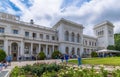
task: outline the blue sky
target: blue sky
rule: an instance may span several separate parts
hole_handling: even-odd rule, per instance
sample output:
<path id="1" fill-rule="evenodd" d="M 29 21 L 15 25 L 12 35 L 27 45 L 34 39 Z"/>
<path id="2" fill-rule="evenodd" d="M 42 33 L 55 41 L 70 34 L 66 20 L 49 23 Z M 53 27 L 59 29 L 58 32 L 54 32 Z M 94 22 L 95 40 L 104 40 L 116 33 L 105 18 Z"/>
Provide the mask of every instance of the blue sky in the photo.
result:
<path id="1" fill-rule="evenodd" d="M 120 32 L 119 30 L 120 28 L 120 1 L 118 0 L 0 0 L 0 12 L 3 12 L 13 14 L 19 16 L 20 16 L 21 21 L 29 22 L 30 19 L 33 19 L 35 23 L 43 26 L 52 27 L 60 18 L 64 18 L 75 22 L 78 23 L 83 24 L 83 25 L 85 28 L 84 33 L 86 34 L 91 33 L 91 35 L 93 35 L 93 31 L 92 29 L 94 25 L 103 21 L 108 20 L 112 22 L 115 26 L 115 32 Z"/>

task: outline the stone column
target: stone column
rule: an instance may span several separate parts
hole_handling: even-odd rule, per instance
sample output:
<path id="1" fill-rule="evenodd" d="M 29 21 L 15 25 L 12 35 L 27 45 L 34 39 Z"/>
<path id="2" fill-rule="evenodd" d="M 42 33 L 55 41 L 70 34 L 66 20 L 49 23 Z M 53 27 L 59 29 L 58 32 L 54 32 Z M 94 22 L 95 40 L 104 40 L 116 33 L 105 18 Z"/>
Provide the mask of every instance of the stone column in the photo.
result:
<path id="1" fill-rule="evenodd" d="M 8 56 L 8 40 L 6 38 L 4 41 L 4 50 Z"/>
<path id="2" fill-rule="evenodd" d="M 48 53 L 48 45 L 46 45 L 46 53 L 45 51 L 46 55 L 47 56 L 48 56 L 47 51 Z"/>
<path id="3" fill-rule="evenodd" d="M 24 43 L 25 42 L 21 41 L 20 53 L 20 54 L 18 55 L 23 56 L 25 51 L 24 50 Z"/>
<path id="4" fill-rule="evenodd" d="M 54 52 L 54 44 L 52 49 L 53 51 L 51 52 Z"/>
<path id="5" fill-rule="evenodd" d="M 40 51 L 41 53 L 41 44 L 39 44 L 38 54 Z"/>
<path id="6" fill-rule="evenodd" d="M 30 53 L 32 56 L 33 52 L 33 43 L 31 43 L 31 53 Z"/>
<path id="7" fill-rule="evenodd" d="M 11 56 L 11 41 L 10 43 L 10 49 L 9 52 Z"/>

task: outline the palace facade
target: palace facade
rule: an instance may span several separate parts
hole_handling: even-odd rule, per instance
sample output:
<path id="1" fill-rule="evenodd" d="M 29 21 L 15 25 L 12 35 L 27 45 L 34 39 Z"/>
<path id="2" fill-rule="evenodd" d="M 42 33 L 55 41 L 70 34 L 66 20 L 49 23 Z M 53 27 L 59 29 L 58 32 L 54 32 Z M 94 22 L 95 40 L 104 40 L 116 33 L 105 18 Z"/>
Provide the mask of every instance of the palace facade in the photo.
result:
<path id="1" fill-rule="evenodd" d="M 2 49 L 8 54 L 6 55 L 11 55 L 13 56 L 13 60 L 18 60 L 19 56 L 29 57 L 33 55 L 34 56 L 35 56 L 41 51 L 43 51 L 47 57 L 47 58 L 51 58 L 51 55 L 53 51 L 58 50 L 63 54 L 68 54 L 72 56 L 76 55 L 80 55 L 82 57 L 90 57 L 90 53 L 93 51 L 95 51 L 107 48 L 108 45 L 114 45 L 114 29 L 113 31 L 114 26 L 111 22 L 107 21 L 105 21 L 94 26 L 94 29 L 95 37 L 83 34 L 84 26 L 80 24 L 61 18 L 52 28 L 46 27 L 39 25 L 34 24 L 33 20 L 29 21 L 31 22 L 29 23 L 21 21 L 20 22 L 20 18 L 14 15 L 9 14 L 5 13 L 0 13 L 0 49 Z"/>

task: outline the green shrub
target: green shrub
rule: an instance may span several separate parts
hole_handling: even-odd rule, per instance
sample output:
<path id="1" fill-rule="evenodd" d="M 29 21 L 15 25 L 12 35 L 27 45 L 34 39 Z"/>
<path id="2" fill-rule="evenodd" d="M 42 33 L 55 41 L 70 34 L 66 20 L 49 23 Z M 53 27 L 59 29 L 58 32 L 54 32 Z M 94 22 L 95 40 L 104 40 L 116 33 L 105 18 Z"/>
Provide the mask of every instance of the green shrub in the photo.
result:
<path id="1" fill-rule="evenodd" d="M 91 57 L 98 57 L 97 53 L 95 52 L 91 52 Z"/>
<path id="2" fill-rule="evenodd" d="M 46 57 L 45 53 L 42 51 L 38 54 L 38 59 L 40 60 L 44 60 Z"/>
<path id="3" fill-rule="evenodd" d="M 54 51 L 52 54 L 52 58 L 55 59 L 57 59 L 61 57 L 58 55 L 62 54 L 58 51 Z"/>
<path id="4" fill-rule="evenodd" d="M 47 64 L 43 63 L 42 64 L 40 63 L 36 63 L 32 65 L 27 65 L 20 68 L 16 67 L 12 70 L 11 75 L 11 77 L 17 77 L 23 75 L 30 75 L 34 77 L 41 77 L 43 74 L 44 73 L 46 72 L 49 76 L 46 77 L 55 77 L 56 75 L 55 73 L 54 75 L 54 70 L 56 72 L 58 72 L 61 68 L 62 70 L 63 66 L 55 64 L 56 63 L 51 64 Z M 53 72 L 53 73 L 53 74 L 50 74 L 50 72 Z M 44 77 L 45 77 L 45 76 L 44 75 Z"/>
<path id="5" fill-rule="evenodd" d="M 111 71 L 108 70 L 108 71 L 104 69 L 104 68 L 103 66 L 99 67 L 101 69 L 99 70 L 95 69 L 94 66 L 91 66 L 91 68 L 85 68 L 79 67 L 81 68 L 77 67 L 67 66 L 63 65 L 62 67 L 62 65 L 58 65 L 54 63 L 54 64 L 36 63 L 37 64 L 23 66 L 22 68 L 20 67 L 15 67 L 12 71 L 10 75 L 10 77 L 120 77 L 120 70 L 118 69 Z"/>
<path id="6" fill-rule="evenodd" d="M 5 60 L 6 56 L 6 55 L 5 51 L 0 49 L 0 62 L 4 60 Z"/>
<path id="7" fill-rule="evenodd" d="M 41 77 L 58 77 L 57 74 L 58 73 L 54 71 L 50 72 L 47 71 L 46 73 L 45 71 Z"/>
<path id="8" fill-rule="evenodd" d="M 109 45 L 107 48 L 107 49 L 112 50 L 116 50 L 114 45 Z"/>
<path id="9" fill-rule="evenodd" d="M 16 66 L 12 71 L 10 77 L 15 77 L 19 76 L 20 70 L 20 68 Z"/>

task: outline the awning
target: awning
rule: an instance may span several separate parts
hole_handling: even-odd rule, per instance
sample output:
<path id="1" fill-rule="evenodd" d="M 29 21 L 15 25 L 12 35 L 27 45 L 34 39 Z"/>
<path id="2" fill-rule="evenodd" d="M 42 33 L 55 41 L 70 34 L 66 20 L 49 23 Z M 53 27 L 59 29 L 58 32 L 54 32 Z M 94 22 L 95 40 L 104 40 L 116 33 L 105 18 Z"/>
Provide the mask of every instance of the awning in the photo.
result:
<path id="1" fill-rule="evenodd" d="M 99 53 L 120 53 L 120 51 L 114 50 L 102 49 L 104 50 L 99 50 L 95 52 Z"/>

